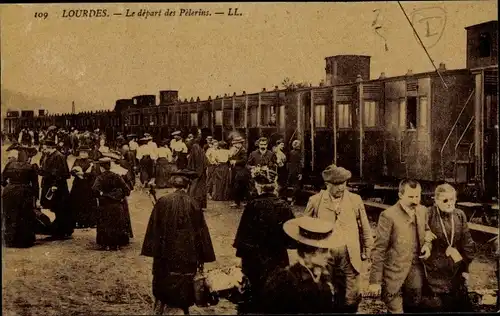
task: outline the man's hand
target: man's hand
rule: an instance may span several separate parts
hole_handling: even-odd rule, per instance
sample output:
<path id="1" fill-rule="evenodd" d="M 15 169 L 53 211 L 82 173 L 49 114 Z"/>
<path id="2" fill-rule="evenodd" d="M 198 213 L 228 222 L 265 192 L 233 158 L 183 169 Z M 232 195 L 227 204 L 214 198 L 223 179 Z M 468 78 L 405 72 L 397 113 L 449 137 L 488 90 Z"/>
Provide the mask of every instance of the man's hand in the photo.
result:
<path id="1" fill-rule="evenodd" d="M 368 287 L 367 292 L 367 296 L 378 297 L 381 295 L 381 285 L 379 284 L 370 284 Z"/>
<path id="2" fill-rule="evenodd" d="M 418 257 L 421 259 L 426 260 L 430 257 L 431 253 L 430 248 L 429 249 L 428 245 L 424 245 L 421 249 L 421 256 Z"/>

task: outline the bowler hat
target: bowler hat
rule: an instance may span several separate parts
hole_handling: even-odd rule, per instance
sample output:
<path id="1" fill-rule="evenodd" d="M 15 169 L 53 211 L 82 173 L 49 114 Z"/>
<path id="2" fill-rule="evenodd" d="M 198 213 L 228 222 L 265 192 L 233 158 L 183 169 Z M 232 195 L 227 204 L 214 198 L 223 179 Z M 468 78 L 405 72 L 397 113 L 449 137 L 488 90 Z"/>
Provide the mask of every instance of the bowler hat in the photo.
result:
<path id="1" fill-rule="evenodd" d="M 232 139 L 232 144 L 243 143 L 244 141 L 244 139 L 240 136 L 236 136 L 236 137 Z"/>
<path id="2" fill-rule="evenodd" d="M 352 175 L 350 171 L 342 167 L 339 167 L 334 164 L 333 164 L 329 166 L 322 172 L 323 181 L 334 184 L 340 184 L 345 182 L 350 179 Z"/>
<path id="3" fill-rule="evenodd" d="M 286 234 L 295 240 L 303 244 L 313 247 L 327 249 L 335 247 L 335 241 L 333 237 L 333 231 L 334 227 L 333 223 L 317 218 L 306 216 L 291 219 L 284 223 L 283 228 Z"/>

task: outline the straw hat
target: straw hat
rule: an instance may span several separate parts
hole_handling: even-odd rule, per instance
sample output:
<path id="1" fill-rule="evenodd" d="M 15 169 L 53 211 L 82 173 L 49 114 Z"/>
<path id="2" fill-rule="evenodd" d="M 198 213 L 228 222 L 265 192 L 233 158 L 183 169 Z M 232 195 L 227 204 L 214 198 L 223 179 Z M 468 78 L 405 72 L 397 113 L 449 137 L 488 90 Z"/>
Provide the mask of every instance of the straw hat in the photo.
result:
<path id="1" fill-rule="evenodd" d="M 244 141 L 244 139 L 240 136 L 236 136 L 236 137 L 232 139 L 232 144 L 243 143 Z"/>
<path id="2" fill-rule="evenodd" d="M 283 228 L 286 234 L 295 240 L 303 244 L 314 247 L 328 249 L 334 247 L 333 230 L 333 223 L 316 218 L 306 216 L 302 216 L 285 222 Z"/>

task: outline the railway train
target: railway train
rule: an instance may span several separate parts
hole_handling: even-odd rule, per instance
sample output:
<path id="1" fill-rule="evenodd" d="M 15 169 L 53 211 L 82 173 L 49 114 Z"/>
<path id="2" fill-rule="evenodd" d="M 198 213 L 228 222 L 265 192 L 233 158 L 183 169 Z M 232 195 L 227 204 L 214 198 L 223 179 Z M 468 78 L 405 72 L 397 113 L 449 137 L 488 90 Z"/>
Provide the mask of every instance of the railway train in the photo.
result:
<path id="1" fill-rule="evenodd" d="M 182 101 L 178 99 L 178 91 L 172 90 L 160 91 L 158 103 L 155 95 L 143 95 L 117 100 L 113 111 L 86 112 L 74 114 L 34 115 L 33 111 L 9 112 L 4 121 L 8 132 L 16 132 L 23 127 L 72 126 L 82 130 L 100 128 L 112 139 L 118 132 L 142 134 L 147 131 L 158 139 L 169 137 L 171 132 L 180 129 L 185 133 L 201 131 L 202 136 L 212 135 L 217 139 L 227 139 L 230 134 L 236 132 L 246 137 L 248 149 L 253 150 L 255 140 L 262 136 L 269 137 L 273 141 L 281 137 L 289 145 L 293 139 L 301 139 L 308 186 L 317 187 L 321 185 L 321 171 L 332 162 L 353 171 L 353 186 L 372 192 L 383 192 L 388 187 L 394 195 L 394 183 L 401 178 L 416 178 L 429 187 L 445 180 L 459 188 L 462 200 L 498 204 L 498 20 L 466 27 L 467 39 L 466 69 L 447 70 L 445 64 L 440 64 L 438 71 L 414 74 L 410 69 L 406 75 L 388 78 L 382 73 L 378 79 L 370 79 L 370 56 L 340 55 L 325 58 L 326 83 L 319 86 L 266 90 L 259 92 L 217 96 L 203 101 L 198 98 Z"/>

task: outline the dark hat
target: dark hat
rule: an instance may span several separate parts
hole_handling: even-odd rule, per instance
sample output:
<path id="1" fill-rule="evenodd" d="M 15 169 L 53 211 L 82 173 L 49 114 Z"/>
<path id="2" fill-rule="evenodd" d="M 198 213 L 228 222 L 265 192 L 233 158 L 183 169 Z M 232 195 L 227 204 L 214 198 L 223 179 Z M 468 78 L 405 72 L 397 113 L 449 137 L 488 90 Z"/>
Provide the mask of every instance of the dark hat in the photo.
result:
<path id="1" fill-rule="evenodd" d="M 178 170 L 171 173 L 172 176 L 180 176 L 185 177 L 189 179 L 194 179 L 198 177 L 198 176 L 197 172 L 187 169 L 181 169 L 183 170 Z"/>
<path id="2" fill-rule="evenodd" d="M 274 184 L 277 178 L 277 173 L 274 171 L 270 169 L 260 168 L 256 168 L 252 173 L 252 177 L 254 181 L 258 184 Z"/>
<path id="3" fill-rule="evenodd" d="M 243 137 L 240 136 L 236 136 L 236 137 L 232 139 L 232 144 L 243 143 L 244 141 Z"/>
<path id="4" fill-rule="evenodd" d="M 81 145 L 83 146 L 79 146 L 77 150 L 80 151 L 89 151 L 91 150 L 89 146 L 85 145 Z"/>
<path id="5" fill-rule="evenodd" d="M 21 145 L 17 142 L 15 142 L 9 146 L 6 150 L 6 151 L 17 150 L 20 146 Z"/>
<path id="6" fill-rule="evenodd" d="M 165 139 L 164 139 L 160 141 L 160 146 L 164 146 L 169 145 L 169 140 Z"/>
<path id="7" fill-rule="evenodd" d="M 47 146 L 48 147 L 57 147 L 57 145 L 55 141 L 56 140 L 50 139 L 45 140 L 43 141 L 43 145 Z"/>
<path id="8" fill-rule="evenodd" d="M 352 175 L 350 171 L 342 167 L 337 167 L 337 166 L 333 164 L 329 166 L 322 172 L 323 181 L 334 184 L 340 184 L 345 182 L 350 179 Z"/>
<path id="9" fill-rule="evenodd" d="M 34 156 L 38 153 L 37 149 L 33 147 L 24 146 L 20 146 L 16 149 L 21 152 L 22 151 L 26 153 L 29 158 L 30 156 L 30 158 Z"/>
<path id="10" fill-rule="evenodd" d="M 326 249 L 333 248 L 336 243 L 333 237 L 333 230 L 334 226 L 332 222 L 327 221 L 317 218 L 306 216 L 302 216 L 288 221 L 284 223 L 283 228 L 286 234 L 295 240 L 306 245 L 318 248 Z"/>
<path id="11" fill-rule="evenodd" d="M 264 137 L 260 137 L 258 140 L 258 143 L 266 141 L 264 142 L 268 142 L 268 138 Z"/>
<path id="12" fill-rule="evenodd" d="M 121 158 L 121 154 L 113 150 L 114 151 L 106 152 L 102 153 L 102 156 L 106 158 L 109 158 L 113 160 L 120 160 Z"/>
<path id="13" fill-rule="evenodd" d="M 99 160 L 100 163 L 109 163 L 111 162 L 111 158 L 106 156 L 101 158 Z M 104 156 L 104 154 L 102 155 Z"/>

